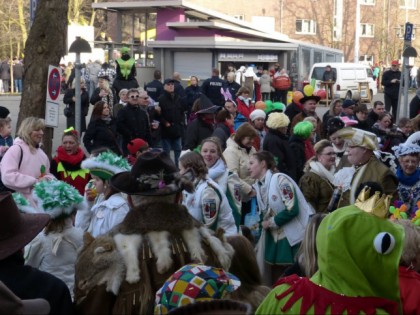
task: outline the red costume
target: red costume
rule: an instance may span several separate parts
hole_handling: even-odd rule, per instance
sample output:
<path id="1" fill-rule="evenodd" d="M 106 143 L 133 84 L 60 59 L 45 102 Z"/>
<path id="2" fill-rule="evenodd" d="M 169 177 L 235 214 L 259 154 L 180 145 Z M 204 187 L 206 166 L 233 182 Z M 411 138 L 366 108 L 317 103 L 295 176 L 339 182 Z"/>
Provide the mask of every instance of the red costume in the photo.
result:
<path id="1" fill-rule="evenodd" d="M 86 184 L 89 182 L 90 178 L 89 170 L 81 169 L 81 162 L 86 158 L 81 148 L 80 147 L 75 155 L 68 155 L 61 145 L 57 150 L 57 154 L 55 158 L 51 161 L 50 171 L 56 178 L 65 182 L 76 188 L 80 193 L 83 197 L 84 193 Z"/>

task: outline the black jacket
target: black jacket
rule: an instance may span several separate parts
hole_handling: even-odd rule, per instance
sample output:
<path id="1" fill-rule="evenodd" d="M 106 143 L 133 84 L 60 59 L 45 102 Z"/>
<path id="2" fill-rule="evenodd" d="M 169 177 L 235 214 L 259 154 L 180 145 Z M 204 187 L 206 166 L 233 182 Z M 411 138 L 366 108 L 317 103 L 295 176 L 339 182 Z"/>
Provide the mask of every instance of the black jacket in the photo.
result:
<path id="1" fill-rule="evenodd" d="M 225 88 L 227 88 L 232 96 L 233 101 L 234 100 L 236 99 L 236 95 L 241 86 L 240 84 L 239 84 L 235 81 L 230 82 L 226 81 L 225 84 Z"/>
<path id="2" fill-rule="evenodd" d="M 185 104 L 187 108 L 188 113 L 190 113 L 195 100 L 199 98 L 201 94 L 201 90 L 199 86 L 193 86 L 189 85 L 185 90 Z"/>
<path id="3" fill-rule="evenodd" d="M 149 119 L 147 113 L 142 109 L 138 106 L 133 106 L 128 104 L 118 112 L 117 121 L 117 130 L 122 136 L 124 141 L 128 143 L 131 139 L 140 138 L 150 143 L 151 139 Z"/>
<path id="4" fill-rule="evenodd" d="M 17 296 L 21 299 L 34 299 L 41 298 L 47 300 L 49 303 L 51 308 L 49 314 L 73 314 L 74 312 L 71 298 L 69 290 L 63 281 L 48 273 L 39 270 L 30 266 L 25 266 L 23 255 L 22 253 L 16 253 L 0 261 L 0 280 Z"/>
<path id="5" fill-rule="evenodd" d="M 197 146 L 201 144 L 202 140 L 212 136 L 213 132 L 213 126 L 205 123 L 199 118 L 201 117 L 198 117 L 187 126 L 185 143 L 184 145 L 184 149 L 194 150 Z"/>
<path id="6" fill-rule="evenodd" d="M 184 108 L 181 103 L 181 97 L 175 93 L 171 95 L 171 94 L 165 91 L 160 97 L 159 100 L 159 106 L 161 109 L 160 121 L 161 133 L 162 138 L 176 139 L 182 136 L 184 123 Z M 166 127 L 166 123 L 169 123 L 170 125 Z"/>
<path id="7" fill-rule="evenodd" d="M 145 89 L 147 92 L 149 97 L 150 97 L 155 101 L 157 101 L 160 96 L 163 92 L 163 83 L 158 80 L 154 80 L 146 84 Z"/>
<path id="8" fill-rule="evenodd" d="M 67 128 L 71 127 L 72 125 L 75 129 L 75 103 L 72 99 L 75 95 L 75 89 L 68 89 L 65 94 L 63 98 L 63 102 L 64 104 L 68 104 L 73 114 L 73 115 L 69 117 L 65 117 L 67 118 Z M 84 118 L 88 115 L 89 107 L 89 95 L 86 89 L 81 89 L 81 128 L 80 132 L 84 132 L 86 129 L 86 118 Z"/>
<path id="9" fill-rule="evenodd" d="M 409 107 L 409 118 L 411 119 L 417 116 L 420 112 L 420 97 L 417 95 L 415 95 L 410 102 Z"/>
<path id="10" fill-rule="evenodd" d="M 221 88 L 225 88 L 225 81 L 224 81 L 217 76 L 213 76 L 213 77 L 206 79 L 203 83 L 201 87 L 202 93 L 206 95 L 212 102 L 214 105 L 223 106 L 224 106 L 224 98 L 222 94 L 221 93 Z"/>
<path id="11" fill-rule="evenodd" d="M 305 151 L 305 144 L 303 139 L 294 135 L 292 135 L 289 141 L 290 149 L 291 149 L 291 153 L 296 164 L 296 178 L 292 178 L 298 183 L 301 177 L 303 176 L 304 172 L 304 167 L 306 162 Z"/>
<path id="12" fill-rule="evenodd" d="M 99 86 L 98 88 L 95 89 L 90 99 L 90 103 L 93 105 L 95 105 L 97 101 L 102 101 L 102 97 L 99 96 L 100 90 Z M 115 89 L 111 87 L 109 88 L 112 90 L 112 102 L 114 106 L 117 104 L 118 104 L 117 94 Z M 107 96 L 107 98 L 111 97 L 111 96 Z M 109 100 L 107 103 L 109 104 Z"/>
<path id="13" fill-rule="evenodd" d="M 112 118 L 108 123 L 101 119 L 93 120 L 89 124 L 86 132 L 83 138 L 83 142 L 88 152 L 91 153 L 92 150 L 102 147 L 106 147 L 110 149 L 117 154 L 122 154 L 117 144 L 116 140 L 117 132 L 116 134 L 117 129 L 116 120 Z"/>
<path id="14" fill-rule="evenodd" d="M 378 114 L 377 114 L 372 110 L 374 109 L 370 110 L 368 114 L 367 121 L 370 127 L 371 127 L 377 122 L 379 117 Z"/>
<path id="15" fill-rule="evenodd" d="M 290 148 L 287 135 L 285 135 L 273 129 L 269 129 L 264 139 L 263 146 L 263 150 L 271 152 L 274 156 L 276 160 L 277 165 L 277 169 L 281 172 L 286 174 L 296 181 L 296 161 Z"/>
<path id="16" fill-rule="evenodd" d="M 401 71 L 397 70 L 398 71 L 388 70 L 383 73 L 382 78 L 382 84 L 384 87 L 384 93 L 392 98 L 398 98 L 400 82 L 398 81 L 394 83 L 390 82 L 394 79 L 400 80 L 401 78 Z"/>
<path id="17" fill-rule="evenodd" d="M 228 126 L 227 126 L 223 123 L 218 123 L 212 135 L 212 136 L 216 137 L 220 140 L 222 148 L 224 151 L 226 148 L 226 143 L 230 136 L 230 131 Z"/>

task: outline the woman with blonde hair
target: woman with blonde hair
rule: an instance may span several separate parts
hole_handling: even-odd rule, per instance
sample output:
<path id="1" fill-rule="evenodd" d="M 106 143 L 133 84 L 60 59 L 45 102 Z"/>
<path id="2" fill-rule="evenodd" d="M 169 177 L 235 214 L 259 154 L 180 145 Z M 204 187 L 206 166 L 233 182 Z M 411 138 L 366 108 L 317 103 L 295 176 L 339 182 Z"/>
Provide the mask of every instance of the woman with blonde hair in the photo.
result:
<path id="1" fill-rule="evenodd" d="M 3 157 L 0 169 L 1 179 L 5 187 L 20 193 L 35 207 L 36 205 L 31 194 L 34 185 L 41 180 L 47 180 L 56 178 L 50 172 L 50 162 L 48 157 L 40 147 L 42 142 L 45 127 L 45 123 L 43 119 L 35 117 L 27 117 L 22 122 L 17 134 L 18 137 L 14 140 L 14 144 L 9 148 Z"/>

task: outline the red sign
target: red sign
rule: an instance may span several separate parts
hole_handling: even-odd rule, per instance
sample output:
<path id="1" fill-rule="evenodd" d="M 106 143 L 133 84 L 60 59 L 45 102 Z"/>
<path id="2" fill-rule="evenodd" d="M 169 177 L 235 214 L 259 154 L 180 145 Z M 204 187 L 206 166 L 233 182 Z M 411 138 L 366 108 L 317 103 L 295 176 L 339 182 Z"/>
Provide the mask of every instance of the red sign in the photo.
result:
<path id="1" fill-rule="evenodd" d="M 49 98 L 54 101 L 59 97 L 60 93 L 60 74 L 57 68 L 53 68 L 50 72 L 48 79 L 48 88 L 47 86 Z"/>

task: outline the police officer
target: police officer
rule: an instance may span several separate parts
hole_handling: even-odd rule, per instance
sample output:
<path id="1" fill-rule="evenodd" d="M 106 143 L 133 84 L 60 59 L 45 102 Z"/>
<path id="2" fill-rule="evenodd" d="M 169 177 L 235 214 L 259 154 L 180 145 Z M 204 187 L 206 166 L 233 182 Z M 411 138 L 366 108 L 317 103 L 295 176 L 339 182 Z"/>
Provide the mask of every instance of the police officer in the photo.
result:
<path id="1" fill-rule="evenodd" d="M 219 70 L 217 69 L 213 69 L 212 72 L 212 77 L 205 80 L 202 85 L 201 90 L 202 88 L 202 93 L 206 95 L 212 102 L 214 105 L 223 106 L 224 106 L 224 98 L 221 93 L 221 88 L 225 88 L 225 81 L 222 80 L 219 76 Z"/>
<path id="2" fill-rule="evenodd" d="M 146 84 L 145 89 L 147 92 L 148 96 L 152 98 L 156 102 L 161 94 L 162 94 L 163 90 L 163 85 L 161 81 L 161 71 L 159 70 L 155 70 L 154 73 L 154 80 Z"/>

